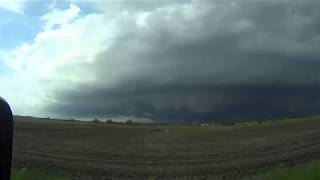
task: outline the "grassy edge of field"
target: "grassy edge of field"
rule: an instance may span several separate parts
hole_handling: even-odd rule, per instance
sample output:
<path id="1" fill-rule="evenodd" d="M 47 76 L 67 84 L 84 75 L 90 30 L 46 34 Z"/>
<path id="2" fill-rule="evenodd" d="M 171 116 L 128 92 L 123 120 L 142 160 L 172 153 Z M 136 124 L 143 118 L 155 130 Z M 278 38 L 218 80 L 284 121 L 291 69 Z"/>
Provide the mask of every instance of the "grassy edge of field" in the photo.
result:
<path id="1" fill-rule="evenodd" d="M 320 160 L 315 160 L 302 164 L 301 164 L 290 167 L 285 167 L 280 165 L 276 167 L 273 168 L 267 172 L 266 173 L 258 174 L 252 177 L 243 178 L 242 180 L 319 180 L 320 178 Z"/>
<path id="2" fill-rule="evenodd" d="M 250 177 L 242 178 L 242 180 L 303 180 L 320 180 L 320 160 L 314 160 L 304 164 L 292 166 L 293 167 L 285 167 L 280 165 L 271 169 L 270 171 Z M 71 179 L 61 174 L 47 171 L 43 169 L 23 169 L 19 170 L 14 170 L 11 180 L 71 180 Z"/>
<path id="3" fill-rule="evenodd" d="M 13 170 L 11 180 L 71 180 L 71 178 L 69 178 L 64 175 L 57 173 L 48 171 L 44 169 L 22 169 L 18 170 Z"/>

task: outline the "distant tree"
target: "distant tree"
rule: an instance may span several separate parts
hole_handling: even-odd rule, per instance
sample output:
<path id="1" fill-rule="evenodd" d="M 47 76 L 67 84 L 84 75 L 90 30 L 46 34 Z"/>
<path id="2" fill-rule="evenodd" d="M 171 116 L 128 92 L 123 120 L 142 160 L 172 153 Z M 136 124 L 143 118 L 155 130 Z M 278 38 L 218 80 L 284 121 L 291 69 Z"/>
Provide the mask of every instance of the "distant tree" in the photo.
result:
<path id="1" fill-rule="evenodd" d="M 235 122 L 224 122 L 220 124 L 227 126 L 231 126 L 235 125 Z"/>
<path id="2" fill-rule="evenodd" d="M 113 123 L 112 119 L 109 119 L 105 122 L 108 123 Z"/>
<path id="3" fill-rule="evenodd" d="M 91 122 L 96 123 L 100 123 L 100 121 L 96 118 Z"/>
<path id="4" fill-rule="evenodd" d="M 128 120 L 127 119 L 126 124 L 133 124 L 133 121 L 132 120 Z"/>

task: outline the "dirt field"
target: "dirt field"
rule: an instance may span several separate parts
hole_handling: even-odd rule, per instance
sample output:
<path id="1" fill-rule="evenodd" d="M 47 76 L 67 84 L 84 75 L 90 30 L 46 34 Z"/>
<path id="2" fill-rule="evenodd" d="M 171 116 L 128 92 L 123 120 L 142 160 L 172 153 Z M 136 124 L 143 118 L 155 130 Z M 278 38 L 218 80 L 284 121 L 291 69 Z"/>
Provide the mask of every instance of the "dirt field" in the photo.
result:
<path id="1" fill-rule="evenodd" d="M 64 173 L 75 179 L 185 179 L 215 179 L 215 177 L 225 179 L 236 179 L 262 171 L 280 163 L 290 164 L 318 158 L 320 154 L 320 119 L 316 117 L 303 119 L 296 119 L 260 124 L 225 126 L 214 127 L 210 126 L 174 125 L 137 125 L 69 122 L 49 120 L 42 120 L 18 117 L 15 121 L 14 168 L 43 168 Z"/>

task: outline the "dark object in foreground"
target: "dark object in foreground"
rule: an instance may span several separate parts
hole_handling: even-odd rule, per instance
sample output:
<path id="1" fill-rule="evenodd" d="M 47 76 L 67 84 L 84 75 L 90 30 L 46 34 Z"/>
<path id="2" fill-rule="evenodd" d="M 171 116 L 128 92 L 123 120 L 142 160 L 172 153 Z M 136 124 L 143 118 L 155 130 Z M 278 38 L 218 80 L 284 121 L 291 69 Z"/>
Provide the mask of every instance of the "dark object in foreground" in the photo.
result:
<path id="1" fill-rule="evenodd" d="M 13 126 L 13 122 L 12 113 L 10 107 L 6 101 L 0 97 L 0 179 L 3 180 L 8 180 L 10 179 L 11 169 L 12 149 Z"/>

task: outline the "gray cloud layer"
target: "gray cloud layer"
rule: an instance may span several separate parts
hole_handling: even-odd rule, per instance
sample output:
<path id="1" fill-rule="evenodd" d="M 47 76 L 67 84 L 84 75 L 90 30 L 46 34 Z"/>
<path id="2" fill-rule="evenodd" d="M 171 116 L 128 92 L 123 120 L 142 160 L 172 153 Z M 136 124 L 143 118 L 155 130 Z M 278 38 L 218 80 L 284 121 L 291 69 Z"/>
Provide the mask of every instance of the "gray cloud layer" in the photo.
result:
<path id="1" fill-rule="evenodd" d="M 147 11 L 151 13 L 146 19 L 144 27 L 139 26 L 134 18 L 127 17 L 118 21 L 121 35 L 109 49 L 98 55 L 93 63 L 77 67 L 94 69 L 96 81 L 92 83 L 77 84 L 75 88 L 67 90 L 60 90 L 53 93 L 58 103 L 49 105 L 46 110 L 59 114 L 65 114 L 78 116 L 99 115 L 132 115 L 152 118 L 161 121 L 240 119 L 312 113 L 317 113 L 320 102 L 320 75 L 319 71 L 320 63 L 318 50 L 320 43 L 320 25 L 318 21 L 320 17 L 320 3 L 313 1 L 233 1 L 218 1 L 214 3 L 210 1 L 186 2 L 165 4 L 164 1 L 142 8 L 137 4 L 127 4 L 132 14 L 138 11 Z M 171 11 L 154 8 L 158 6 L 163 7 L 172 7 Z M 106 79 L 112 79 L 112 85 L 106 83 Z"/>

